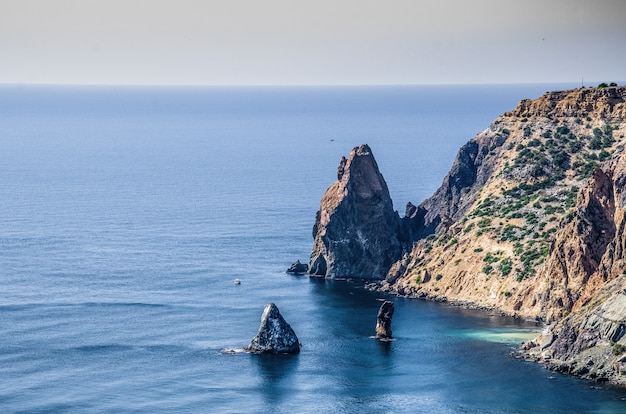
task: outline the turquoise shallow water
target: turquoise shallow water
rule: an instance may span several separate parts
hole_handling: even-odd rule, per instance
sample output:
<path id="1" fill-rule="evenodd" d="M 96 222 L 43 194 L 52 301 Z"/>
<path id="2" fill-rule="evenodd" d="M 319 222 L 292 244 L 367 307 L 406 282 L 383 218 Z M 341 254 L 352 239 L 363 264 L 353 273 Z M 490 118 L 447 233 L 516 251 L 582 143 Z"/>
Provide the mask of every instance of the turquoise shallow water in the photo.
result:
<path id="1" fill-rule="evenodd" d="M 384 344 L 372 339 L 380 295 L 364 290 L 360 285 L 285 275 L 284 270 L 296 259 L 306 260 L 312 244 L 311 228 L 323 191 L 335 178 L 339 158 L 361 143 L 370 144 L 400 212 L 408 200 L 419 203 L 437 188 L 460 146 L 521 98 L 535 97 L 559 84 L 458 87 L 292 88 L 113 88 L 1 87 L 0 97 L 0 408 L 1 412 L 413 412 L 444 413 L 625 412 L 625 393 L 548 372 L 543 367 L 509 358 L 509 351 L 539 328 L 532 324 L 439 304 L 395 298 L 394 341 Z M 304 344 L 300 356 L 224 355 L 224 348 L 244 347 L 256 333 L 264 304 L 274 301 Z"/>

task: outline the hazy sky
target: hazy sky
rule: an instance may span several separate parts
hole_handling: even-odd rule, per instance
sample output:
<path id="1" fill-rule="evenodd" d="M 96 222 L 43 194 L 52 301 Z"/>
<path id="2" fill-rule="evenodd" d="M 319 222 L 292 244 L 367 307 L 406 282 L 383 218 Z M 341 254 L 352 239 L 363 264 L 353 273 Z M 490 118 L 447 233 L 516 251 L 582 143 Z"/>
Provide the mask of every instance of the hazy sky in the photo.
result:
<path id="1" fill-rule="evenodd" d="M 626 80 L 626 0 L 376 0 L 101 0 L 0 0 L 0 83 L 172 84 L 429 84 L 452 83 L 565 82 Z"/>

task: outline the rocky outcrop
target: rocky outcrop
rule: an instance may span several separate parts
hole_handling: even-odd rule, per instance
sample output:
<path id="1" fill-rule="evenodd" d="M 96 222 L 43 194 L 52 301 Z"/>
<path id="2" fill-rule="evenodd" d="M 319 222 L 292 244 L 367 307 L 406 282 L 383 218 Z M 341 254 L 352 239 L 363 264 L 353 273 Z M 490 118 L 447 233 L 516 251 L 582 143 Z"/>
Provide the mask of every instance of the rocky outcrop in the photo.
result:
<path id="1" fill-rule="evenodd" d="M 478 189 L 483 186 L 494 170 L 494 163 L 484 162 L 493 147 L 499 147 L 504 143 L 506 136 L 499 134 L 493 135 L 483 134 L 461 147 L 448 174 L 444 179 L 442 184 L 434 195 L 416 207 L 410 201 L 407 205 L 403 222 L 408 232 L 410 240 L 415 241 L 426 237 L 448 227 L 462 218 L 476 200 Z"/>
<path id="2" fill-rule="evenodd" d="M 379 310 L 377 315 L 376 328 L 376 339 L 387 340 L 391 339 L 392 337 L 391 323 L 394 312 L 394 303 L 391 301 L 384 301 L 381 306 Z"/>
<path id="3" fill-rule="evenodd" d="M 286 271 L 286 273 L 294 274 L 298 275 L 302 275 L 307 273 L 309 268 L 308 264 L 304 263 L 302 263 L 298 260 L 292 264 Z"/>
<path id="4" fill-rule="evenodd" d="M 626 280 L 623 276 L 611 283 L 596 296 L 593 304 L 586 309 L 573 313 L 552 326 L 541 336 L 523 345 L 519 353 L 521 357 L 546 364 L 550 369 L 584 378 L 601 382 L 607 381 L 619 385 L 626 386 Z"/>
<path id="5" fill-rule="evenodd" d="M 329 187 L 322 198 L 313 230 L 314 244 L 310 259 L 309 274 L 329 278 L 346 278 L 383 279 L 391 266 L 401 256 L 403 235 L 399 216 L 394 210 L 387 186 L 368 144 L 353 148 L 348 158 L 341 158 L 338 170 L 338 180 Z"/>
<path id="6" fill-rule="evenodd" d="M 553 243 L 552 252 L 541 275 L 541 283 L 530 285 L 527 290 L 531 294 L 527 295 L 531 303 L 526 303 L 527 307 L 537 306 L 540 313 L 544 314 L 547 321 L 553 321 L 559 318 L 563 312 L 567 313 L 581 308 L 589 302 L 606 281 L 611 279 L 616 275 L 612 272 L 615 246 L 616 226 L 620 225 L 622 212 L 616 211 L 615 197 L 620 190 L 616 187 L 610 170 L 606 171 L 600 168 L 596 168 L 588 182 L 578 194 L 575 210 L 570 222 L 566 224 Z"/>
<path id="7" fill-rule="evenodd" d="M 608 87 L 603 89 L 589 88 L 584 88 L 573 91 L 560 91 L 548 92 L 536 100 L 526 99 L 522 100 L 514 111 L 508 112 L 504 116 L 516 116 L 525 118 L 538 117 L 554 117 L 585 118 L 592 113 L 608 122 L 622 122 L 626 117 L 626 107 L 624 103 L 626 99 L 626 87 Z"/>
<path id="8" fill-rule="evenodd" d="M 626 87 L 615 87 L 603 89 L 587 88 L 569 91 L 550 92 L 538 99 L 521 101 L 516 109 L 497 118 L 490 126 L 461 148 L 449 173 L 433 196 L 417 206 L 409 203 L 403 222 L 413 247 L 391 266 L 385 281 L 378 286 L 381 290 L 403 295 L 474 304 L 484 308 L 496 308 L 508 314 L 554 321 L 585 306 L 604 285 L 625 269 L 624 252 L 626 243 L 622 241 L 626 174 L 624 151 L 626 128 Z"/>
<path id="9" fill-rule="evenodd" d="M 300 352 L 300 343 L 295 333 L 289 324 L 283 318 L 275 304 L 269 302 L 265 307 L 263 312 L 259 329 L 257 334 L 246 348 L 246 351 L 258 354 L 266 353 L 275 354 L 295 354 Z"/>

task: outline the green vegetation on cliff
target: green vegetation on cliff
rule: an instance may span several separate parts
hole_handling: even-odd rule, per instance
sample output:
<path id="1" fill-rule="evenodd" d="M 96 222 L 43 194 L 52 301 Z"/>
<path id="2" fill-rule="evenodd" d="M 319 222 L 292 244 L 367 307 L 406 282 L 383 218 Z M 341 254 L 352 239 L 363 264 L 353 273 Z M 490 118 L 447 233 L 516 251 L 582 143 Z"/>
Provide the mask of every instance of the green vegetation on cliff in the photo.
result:
<path id="1" fill-rule="evenodd" d="M 422 215 L 416 214 L 414 219 L 418 226 L 413 250 L 390 272 L 390 289 L 418 296 L 444 297 L 449 300 L 470 301 L 480 306 L 499 308 L 508 313 L 534 317 L 551 318 L 571 311 L 581 294 L 567 286 L 563 289 L 555 289 L 556 279 L 548 283 L 545 279 L 556 241 L 564 228 L 577 220 L 579 194 L 597 168 L 603 166 L 622 153 L 626 131 L 626 88 L 609 88 L 604 89 L 586 88 L 571 91 L 551 92 L 535 100 L 522 100 L 516 109 L 499 117 L 485 130 L 463 147 L 442 186 L 431 198 L 420 205 Z M 431 274 L 442 275 L 436 279 L 424 278 Z"/>
<path id="2" fill-rule="evenodd" d="M 553 369 L 596 380 L 626 385 L 626 128 L 626 87 L 603 86 L 547 93 L 536 100 L 522 99 L 516 109 L 500 116 L 486 129 L 461 148 L 448 175 L 433 196 L 416 207 L 408 208 L 405 220 L 414 239 L 411 250 L 392 267 L 380 289 L 404 295 L 444 300 L 499 310 L 508 314 L 539 319 L 552 323 L 545 334 L 525 346 L 524 357 L 543 362 Z"/>

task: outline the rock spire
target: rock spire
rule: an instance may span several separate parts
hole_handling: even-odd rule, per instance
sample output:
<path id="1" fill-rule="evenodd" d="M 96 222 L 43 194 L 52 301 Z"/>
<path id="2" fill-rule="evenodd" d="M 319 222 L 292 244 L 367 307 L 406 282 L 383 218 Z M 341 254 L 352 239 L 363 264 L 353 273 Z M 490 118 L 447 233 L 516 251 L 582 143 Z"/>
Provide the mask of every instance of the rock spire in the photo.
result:
<path id="1" fill-rule="evenodd" d="M 295 354 L 300 352 L 300 343 L 295 333 L 291 327 L 284 319 L 280 313 L 278 307 L 273 303 L 268 303 L 265 307 L 263 312 L 259 329 L 257 334 L 246 348 L 246 351 L 258 354 L 266 353 L 275 354 L 287 353 L 288 354 Z"/>
<path id="2" fill-rule="evenodd" d="M 402 250 L 402 230 L 399 216 L 394 210 L 387 186 L 369 146 L 362 145 L 352 149 L 348 159 L 342 156 L 337 173 L 338 180 L 328 188 L 321 201 L 313 230 L 314 244 L 310 259 L 309 274 L 329 278 L 347 278 L 380 279 L 384 278 L 391 265 L 400 258 Z"/>
<path id="3" fill-rule="evenodd" d="M 386 300 L 382 304 L 379 310 L 377 315 L 376 332 L 376 339 L 388 340 L 392 338 L 391 322 L 394 311 L 394 302 Z"/>

